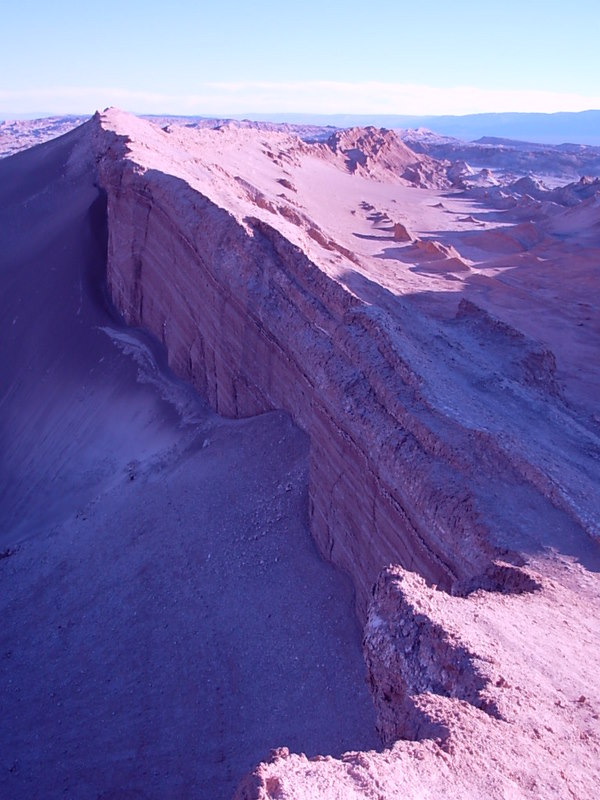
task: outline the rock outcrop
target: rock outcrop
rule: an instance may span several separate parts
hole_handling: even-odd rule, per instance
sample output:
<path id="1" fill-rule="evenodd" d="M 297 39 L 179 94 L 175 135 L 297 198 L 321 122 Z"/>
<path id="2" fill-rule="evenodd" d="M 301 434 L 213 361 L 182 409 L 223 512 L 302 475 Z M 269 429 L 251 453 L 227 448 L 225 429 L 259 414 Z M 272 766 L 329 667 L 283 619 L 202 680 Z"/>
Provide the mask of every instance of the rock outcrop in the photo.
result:
<path id="1" fill-rule="evenodd" d="M 381 180 L 394 176 L 418 187 L 446 187 L 451 184 L 446 175 L 445 165 L 425 155 L 418 155 L 405 144 L 394 131 L 367 127 L 335 131 L 321 146 L 321 152 L 328 156 L 330 151 L 340 160 L 349 172 Z"/>
<path id="2" fill-rule="evenodd" d="M 395 241 L 407 242 L 412 240 L 412 236 L 405 226 L 401 223 L 395 223 L 393 230 L 393 236 Z"/>

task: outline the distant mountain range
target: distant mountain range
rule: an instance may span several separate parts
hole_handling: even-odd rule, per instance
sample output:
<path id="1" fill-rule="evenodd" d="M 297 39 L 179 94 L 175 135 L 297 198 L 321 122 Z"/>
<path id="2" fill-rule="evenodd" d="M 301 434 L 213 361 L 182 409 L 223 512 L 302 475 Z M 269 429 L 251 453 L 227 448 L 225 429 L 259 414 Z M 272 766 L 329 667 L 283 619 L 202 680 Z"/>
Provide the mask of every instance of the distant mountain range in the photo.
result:
<path id="1" fill-rule="evenodd" d="M 540 143 L 552 144 L 571 143 L 577 144 L 600 145 L 600 109 L 580 112 L 538 113 L 493 113 L 452 116 L 362 115 L 275 114 L 269 115 L 247 114 L 249 119 L 311 124 L 344 127 L 373 125 L 377 127 L 396 128 L 426 128 L 440 134 L 470 141 L 485 137 L 496 137 Z"/>
<path id="2" fill-rule="evenodd" d="M 425 128 L 439 134 L 469 141 L 492 137 L 495 144 L 499 144 L 501 139 L 514 140 L 544 144 L 561 144 L 565 143 L 600 146 L 600 110 L 590 110 L 582 112 L 532 113 L 511 112 L 463 115 L 427 116 L 366 114 L 331 114 L 290 113 L 218 115 L 189 116 L 190 121 L 220 118 L 286 123 L 296 125 L 332 126 L 340 128 L 373 126 L 397 129 L 410 129 Z M 31 120 L 52 116 L 44 113 L 18 115 L 0 112 L 0 120 Z M 184 119 L 173 115 L 142 115 L 148 119 Z M 64 120 L 77 120 L 85 117 L 64 116 L 53 118 Z"/>

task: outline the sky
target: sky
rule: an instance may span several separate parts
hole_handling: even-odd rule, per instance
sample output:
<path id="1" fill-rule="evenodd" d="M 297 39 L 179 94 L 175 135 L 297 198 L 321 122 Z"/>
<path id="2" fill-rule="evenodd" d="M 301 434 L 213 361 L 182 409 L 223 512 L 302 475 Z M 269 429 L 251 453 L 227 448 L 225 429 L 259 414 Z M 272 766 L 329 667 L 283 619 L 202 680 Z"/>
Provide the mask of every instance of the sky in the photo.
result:
<path id="1" fill-rule="evenodd" d="M 112 104 L 132 112 L 202 115 L 302 112 L 318 114 L 458 114 L 512 111 L 577 111 L 600 107 L 600 3 L 596 0 L 441 0 L 432 3 L 425 0 L 327 3 L 322 0 L 277 2 L 269 1 L 104 0 L 100 5 L 71 0 L 14 0 L 2 10 L 0 26 L 0 113 L 91 113 Z"/>

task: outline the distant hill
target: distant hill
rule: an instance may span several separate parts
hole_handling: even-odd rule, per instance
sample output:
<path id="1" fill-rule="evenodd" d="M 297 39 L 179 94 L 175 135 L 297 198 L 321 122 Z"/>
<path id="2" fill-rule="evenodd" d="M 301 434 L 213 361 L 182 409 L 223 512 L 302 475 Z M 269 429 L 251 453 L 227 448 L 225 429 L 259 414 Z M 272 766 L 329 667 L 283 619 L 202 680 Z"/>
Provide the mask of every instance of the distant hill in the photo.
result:
<path id="1" fill-rule="evenodd" d="M 6 157 L 15 153 L 64 134 L 86 121 L 87 117 L 83 116 L 48 116 L 43 118 L 27 119 L 17 119 L 0 121 L 0 158 Z"/>
<path id="2" fill-rule="evenodd" d="M 10 121 L 17 120 L 28 120 L 39 119 L 52 116 L 67 116 L 65 115 L 53 115 L 48 112 L 33 112 L 25 113 L 5 111 L 0 111 L 0 122 L 10 120 Z"/>

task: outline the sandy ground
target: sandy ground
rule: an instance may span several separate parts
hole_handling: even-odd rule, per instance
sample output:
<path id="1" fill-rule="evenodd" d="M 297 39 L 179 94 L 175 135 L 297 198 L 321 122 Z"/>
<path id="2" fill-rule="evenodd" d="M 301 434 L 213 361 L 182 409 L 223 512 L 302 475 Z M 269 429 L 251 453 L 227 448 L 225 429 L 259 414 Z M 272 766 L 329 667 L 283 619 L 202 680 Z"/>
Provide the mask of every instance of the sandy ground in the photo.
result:
<path id="1" fill-rule="evenodd" d="M 274 413 L 240 422 L 220 420 L 166 371 L 161 351 L 141 332 L 126 330 L 110 310 L 102 291 L 104 237 L 95 189 L 82 162 L 67 164 L 78 133 L 0 163 L 2 251 L 0 265 L 2 279 L 0 392 L 2 480 L 0 682 L 0 792 L 5 798 L 101 798 L 230 797 L 240 777 L 277 745 L 312 754 L 376 746 L 373 709 L 364 682 L 365 671 L 349 582 L 318 558 L 306 523 L 307 441 L 284 414 Z"/>

